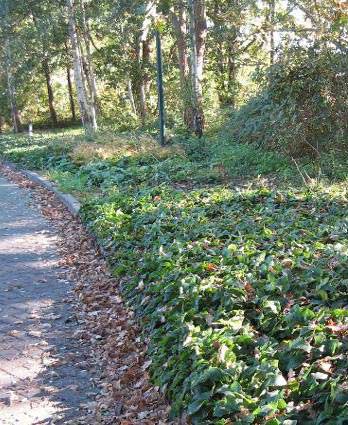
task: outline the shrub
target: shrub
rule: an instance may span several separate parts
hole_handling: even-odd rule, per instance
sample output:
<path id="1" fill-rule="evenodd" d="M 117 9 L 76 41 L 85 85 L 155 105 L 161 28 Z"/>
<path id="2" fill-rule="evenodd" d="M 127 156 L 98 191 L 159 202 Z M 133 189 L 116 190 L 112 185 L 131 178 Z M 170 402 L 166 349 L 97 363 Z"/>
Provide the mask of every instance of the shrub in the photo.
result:
<path id="1" fill-rule="evenodd" d="M 230 122 L 229 129 L 232 136 L 239 143 L 254 143 L 295 155 L 306 153 L 317 154 L 324 149 L 329 150 L 333 144 L 344 143 L 347 136 L 348 124 L 348 95 L 347 88 L 348 80 L 346 55 L 330 50 L 319 50 L 314 47 L 310 49 L 297 48 L 286 53 L 279 62 L 269 69 L 264 79 L 264 88 L 260 95 L 252 99 L 235 114 Z"/>

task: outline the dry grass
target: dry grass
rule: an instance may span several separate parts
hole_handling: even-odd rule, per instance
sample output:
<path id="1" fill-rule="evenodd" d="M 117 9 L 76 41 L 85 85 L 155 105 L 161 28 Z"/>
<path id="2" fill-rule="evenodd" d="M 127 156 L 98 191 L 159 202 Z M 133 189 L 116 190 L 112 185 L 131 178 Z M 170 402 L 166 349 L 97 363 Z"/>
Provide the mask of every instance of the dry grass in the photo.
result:
<path id="1" fill-rule="evenodd" d="M 96 160 L 100 160 L 115 159 L 123 157 L 129 157 L 149 155 L 156 157 L 154 158 L 163 159 L 175 155 L 185 156 L 184 150 L 177 146 L 171 146 L 161 147 L 155 139 L 149 136 L 144 135 L 140 136 L 134 135 L 117 135 L 110 133 L 104 133 L 97 136 L 97 138 L 92 142 L 82 141 L 75 146 L 71 154 L 71 158 L 74 163 L 78 165 L 83 165 Z"/>

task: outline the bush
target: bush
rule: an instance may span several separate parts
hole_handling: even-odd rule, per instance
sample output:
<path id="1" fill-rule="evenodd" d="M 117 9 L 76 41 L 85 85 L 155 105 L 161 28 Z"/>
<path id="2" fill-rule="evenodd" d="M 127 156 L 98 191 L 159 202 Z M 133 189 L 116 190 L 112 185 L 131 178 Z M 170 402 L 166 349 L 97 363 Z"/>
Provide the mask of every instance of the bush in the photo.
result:
<path id="1" fill-rule="evenodd" d="M 264 79 L 264 88 L 261 94 L 252 99 L 233 116 L 229 126 L 230 133 L 235 141 L 242 143 L 253 143 L 273 149 L 277 149 L 292 155 L 312 154 L 316 155 L 323 150 L 330 150 L 333 144 L 345 143 L 348 132 L 348 94 L 347 56 L 330 50 L 321 51 L 315 48 L 305 49 L 296 48 L 286 53 L 279 62 L 269 69 Z"/>

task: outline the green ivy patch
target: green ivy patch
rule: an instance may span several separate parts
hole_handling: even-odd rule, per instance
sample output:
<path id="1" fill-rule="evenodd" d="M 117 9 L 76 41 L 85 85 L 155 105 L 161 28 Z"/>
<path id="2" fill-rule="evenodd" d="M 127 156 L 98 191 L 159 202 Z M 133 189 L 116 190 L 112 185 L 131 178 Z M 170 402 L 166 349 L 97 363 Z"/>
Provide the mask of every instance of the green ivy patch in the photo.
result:
<path id="1" fill-rule="evenodd" d="M 61 133 L 48 132 L 43 134 L 36 134 L 31 137 L 25 134 L 8 134 L 0 135 L 0 157 L 18 164 L 23 167 L 35 170 L 42 170 L 52 168 L 60 168 L 68 166 L 72 168 L 69 159 L 69 154 L 73 147 L 75 142 L 73 135 L 79 131 L 72 130 Z"/>
<path id="2" fill-rule="evenodd" d="M 221 187 L 183 191 L 165 184 L 149 187 L 142 184 L 120 188 L 107 198 L 90 203 L 84 207 L 84 218 L 109 252 L 115 275 L 119 277 L 125 295 L 141 321 L 149 340 L 149 355 L 152 359 L 151 371 L 154 381 L 171 400 L 173 417 L 186 410 L 194 424 L 305 424 L 343 423 L 348 416 L 347 357 L 348 311 L 347 289 L 348 285 L 347 203 L 344 196 L 312 191 L 277 192 L 264 188 L 252 190 L 232 190 Z"/>

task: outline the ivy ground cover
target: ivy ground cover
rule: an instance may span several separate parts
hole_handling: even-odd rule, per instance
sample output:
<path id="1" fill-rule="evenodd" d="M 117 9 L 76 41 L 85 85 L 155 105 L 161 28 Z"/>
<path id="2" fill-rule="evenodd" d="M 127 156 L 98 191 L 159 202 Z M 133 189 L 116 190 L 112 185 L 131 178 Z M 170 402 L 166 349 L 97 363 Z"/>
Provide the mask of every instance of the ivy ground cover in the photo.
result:
<path id="1" fill-rule="evenodd" d="M 5 137 L 0 140 L 0 154 L 27 167 L 47 169 L 52 177 L 69 188 L 77 186 L 83 200 L 95 198 L 85 204 L 83 211 L 84 220 L 96 234 L 107 251 L 115 275 L 119 277 L 123 292 L 142 323 L 149 347 L 152 377 L 171 402 L 173 416 L 188 415 L 192 424 L 346 424 L 348 416 L 347 354 L 348 320 L 348 282 L 347 203 L 345 185 L 317 189 L 275 190 L 266 187 L 233 189 L 221 186 L 221 175 L 209 162 L 209 154 L 196 149 L 186 155 L 175 150 L 160 152 L 151 148 L 149 155 L 131 145 L 130 154 L 121 153 L 108 160 L 88 158 L 81 162 L 81 152 L 86 153 L 85 143 L 72 155 L 76 140 L 51 143 L 47 137 L 37 141 L 39 148 L 32 150 L 32 143 L 24 138 Z"/>
<path id="2" fill-rule="evenodd" d="M 169 185 L 146 187 L 115 187 L 106 198 L 89 203 L 84 209 L 84 218 L 109 252 L 115 275 L 119 276 L 124 293 L 143 324 L 148 341 L 153 379 L 172 402 L 172 416 L 186 412 L 193 424 L 345 424 L 348 417 L 347 353 L 348 319 L 348 286 L 347 201 L 342 191 L 332 193 L 321 190 L 275 191 L 265 188 L 249 189 L 203 188 L 186 191 L 174 189 Z"/>

